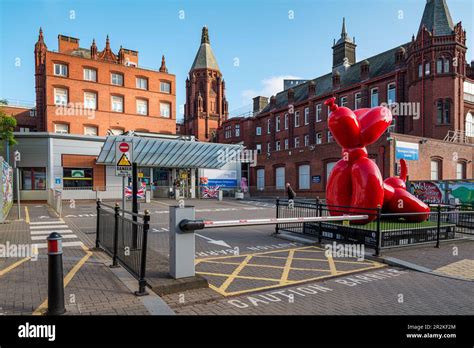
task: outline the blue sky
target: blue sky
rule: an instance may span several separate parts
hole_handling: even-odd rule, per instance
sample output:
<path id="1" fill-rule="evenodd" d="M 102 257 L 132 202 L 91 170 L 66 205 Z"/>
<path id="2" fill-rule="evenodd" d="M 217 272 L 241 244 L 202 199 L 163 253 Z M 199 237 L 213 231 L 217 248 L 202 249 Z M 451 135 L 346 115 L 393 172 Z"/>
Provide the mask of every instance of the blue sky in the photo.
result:
<path id="1" fill-rule="evenodd" d="M 181 113 L 185 97 L 184 83 L 200 43 L 201 27 L 207 24 L 212 46 L 225 80 L 230 111 L 245 111 L 253 96 L 260 95 L 268 96 L 282 89 L 282 77 L 313 78 L 329 72 L 332 64 L 332 42 L 340 35 L 342 19 L 345 15 L 349 35 L 356 37 L 358 61 L 409 41 L 412 34 L 417 32 L 426 0 L 189 0 L 185 1 L 169 0 L 148 1 L 94 0 L 37 0 L 33 1 L 15 0 L 0 0 L 0 97 L 34 102 L 34 44 L 37 40 L 38 28 L 42 25 L 48 49 L 57 49 L 57 35 L 62 34 L 79 38 L 81 47 L 89 47 L 94 37 L 100 51 L 104 47 L 106 34 L 110 35 L 112 50 L 117 51 L 120 46 L 139 51 L 140 66 L 159 69 L 161 55 L 165 54 L 169 71 L 177 76 L 177 112 Z M 469 61 L 474 59 L 473 0 L 447 0 L 454 23 L 462 21 L 467 33 L 469 51 L 467 57 Z"/>

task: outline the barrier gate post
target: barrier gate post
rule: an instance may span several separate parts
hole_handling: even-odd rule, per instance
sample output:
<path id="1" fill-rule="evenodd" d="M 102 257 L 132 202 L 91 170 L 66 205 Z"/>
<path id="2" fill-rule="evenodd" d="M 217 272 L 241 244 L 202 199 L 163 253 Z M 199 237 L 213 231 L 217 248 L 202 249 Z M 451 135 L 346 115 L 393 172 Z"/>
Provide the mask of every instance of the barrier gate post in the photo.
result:
<path id="1" fill-rule="evenodd" d="M 170 267 L 170 276 L 176 279 L 195 276 L 195 236 L 194 231 L 182 231 L 179 225 L 181 221 L 186 219 L 191 220 L 195 220 L 195 209 L 193 206 L 189 206 L 180 208 L 179 206 L 170 206 L 170 211 L 169 215 L 170 227 L 169 231 L 170 249 L 169 263 Z"/>

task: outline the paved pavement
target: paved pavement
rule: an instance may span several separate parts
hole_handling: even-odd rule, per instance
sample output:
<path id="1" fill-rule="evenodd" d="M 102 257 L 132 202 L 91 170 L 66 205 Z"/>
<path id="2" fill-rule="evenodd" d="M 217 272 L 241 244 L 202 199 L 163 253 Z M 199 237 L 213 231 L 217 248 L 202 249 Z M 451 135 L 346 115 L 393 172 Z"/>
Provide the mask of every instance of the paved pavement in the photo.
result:
<path id="1" fill-rule="evenodd" d="M 42 204 L 24 206 L 22 213 L 23 220 L 14 220 L 17 216 L 15 206 L 8 222 L 0 225 L 0 245 L 8 246 L 10 255 L 0 258 L 0 314 L 5 315 L 21 314 L 26 315 L 43 315 L 47 308 L 47 261 L 46 238 L 49 233 L 56 231 L 63 235 L 63 258 L 66 310 L 68 315 L 107 314 L 133 314 L 148 315 L 154 312 L 155 307 L 143 302 L 143 298 L 136 297 L 127 285 L 132 280 L 136 284 L 135 280 L 127 273 L 120 276 L 115 275 L 108 266 L 110 259 L 101 252 L 91 252 L 88 247 L 94 246 L 91 242 L 77 226 L 57 217 L 52 211 Z M 22 250 L 22 255 L 12 253 Z"/>
<path id="2" fill-rule="evenodd" d="M 384 250 L 383 255 L 415 264 L 440 273 L 445 272 L 446 277 L 385 265 L 365 259 L 358 260 L 354 257 L 327 257 L 319 246 L 284 240 L 273 236 L 274 226 L 246 227 L 204 230 L 196 237 L 197 271 L 207 278 L 211 287 L 167 295 L 160 298 L 156 296 L 137 298 L 132 293 L 137 282 L 126 272 L 118 272 L 107 267 L 111 258 L 100 252 L 90 252 L 87 248 L 95 244 L 95 202 L 65 202 L 61 219 L 43 205 L 28 205 L 29 221 L 13 221 L 0 227 L 0 243 L 32 243 L 32 237 L 41 236 L 36 242 L 42 243 L 49 228 L 68 232 L 63 234 L 72 236 L 64 241 L 83 243 L 64 247 L 64 275 L 72 274 L 66 286 L 67 314 L 173 314 L 244 314 L 422 314 L 474 314 L 474 288 L 469 281 L 474 242 L 442 243 L 440 250 L 431 247 Z M 0 259 L 0 306 L 6 314 L 20 313 L 24 314 L 41 313 L 46 295 L 46 262 L 45 249 L 39 248 L 40 256 L 36 262 L 19 258 Z M 185 203 L 195 205 L 197 218 L 216 220 L 275 217 L 273 202 L 197 200 Z M 151 228 L 149 238 L 149 254 L 168 256 L 168 209 L 175 201 L 163 200 L 141 205 L 141 210 L 151 210 Z M 465 280 L 449 278 L 452 273 Z"/>

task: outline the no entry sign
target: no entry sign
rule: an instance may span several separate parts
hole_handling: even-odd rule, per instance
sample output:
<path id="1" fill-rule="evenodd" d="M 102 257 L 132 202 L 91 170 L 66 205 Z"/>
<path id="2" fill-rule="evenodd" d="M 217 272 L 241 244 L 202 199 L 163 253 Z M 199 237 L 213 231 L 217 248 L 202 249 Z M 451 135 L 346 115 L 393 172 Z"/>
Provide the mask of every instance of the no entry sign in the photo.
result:
<path id="1" fill-rule="evenodd" d="M 129 145 L 127 142 L 122 142 L 119 144 L 119 148 L 120 152 L 124 153 L 129 151 L 130 146 Z"/>
<path id="2" fill-rule="evenodd" d="M 117 142 L 116 145 L 115 157 L 116 169 L 116 176 L 131 176 L 132 174 L 133 150 L 132 152 L 133 146 L 133 142 Z"/>

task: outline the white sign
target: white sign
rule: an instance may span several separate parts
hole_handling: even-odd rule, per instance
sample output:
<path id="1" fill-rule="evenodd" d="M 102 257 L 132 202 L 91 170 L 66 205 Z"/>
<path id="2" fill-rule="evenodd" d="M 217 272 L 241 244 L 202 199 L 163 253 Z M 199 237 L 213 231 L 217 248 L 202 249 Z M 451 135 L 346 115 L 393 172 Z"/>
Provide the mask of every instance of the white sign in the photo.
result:
<path id="1" fill-rule="evenodd" d="M 119 141 L 115 143 L 115 154 L 116 172 L 116 176 L 132 176 L 133 149 L 133 142 Z"/>

